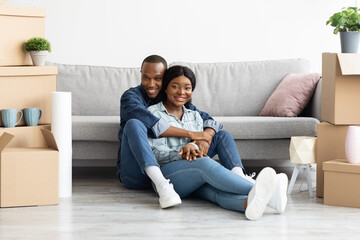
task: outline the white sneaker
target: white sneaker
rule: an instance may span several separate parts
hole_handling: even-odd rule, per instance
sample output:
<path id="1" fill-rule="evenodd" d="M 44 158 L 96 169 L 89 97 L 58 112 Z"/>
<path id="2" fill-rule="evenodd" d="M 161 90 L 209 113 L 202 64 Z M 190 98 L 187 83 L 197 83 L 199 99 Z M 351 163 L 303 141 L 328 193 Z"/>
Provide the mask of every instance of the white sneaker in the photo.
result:
<path id="1" fill-rule="evenodd" d="M 268 204 L 268 206 L 276 210 L 280 214 L 284 212 L 287 204 L 287 195 L 288 179 L 287 175 L 283 173 L 279 173 L 281 174 L 277 174 L 276 178 L 277 180 L 277 185 L 276 190 L 274 195 L 271 199 Z"/>
<path id="2" fill-rule="evenodd" d="M 251 183 L 255 184 L 256 180 L 255 182 L 255 179 L 252 179 L 255 177 L 256 173 L 254 172 L 250 175 L 246 175 L 242 172 L 239 173 L 241 174 L 237 174 L 240 176 Z"/>
<path id="3" fill-rule="evenodd" d="M 167 180 L 162 183 L 161 183 L 159 187 L 157 187 L 157 192 L 159 196 L 159 201 L 161 208 L 166 208 L 178 205 L 182 203 L 180 196 L 176 193 L 174 189 L 172 183 L 171 185 L 170 180 L 167 179 Z"/>
<path id="4" fill-rule="evenodd" d="M 275 170 L 269 167 L 265 167 L 259 174 L 256 180 L 255 184 L 251 190 L 248 195 L 247 203 L 247 207 L 245 211 L 245 215 L 247 219 L 252 220 L 256 220 L 260 218 L 263 214 L 268 203 L 273 196 L 276 190 L 276 174 Z"/>

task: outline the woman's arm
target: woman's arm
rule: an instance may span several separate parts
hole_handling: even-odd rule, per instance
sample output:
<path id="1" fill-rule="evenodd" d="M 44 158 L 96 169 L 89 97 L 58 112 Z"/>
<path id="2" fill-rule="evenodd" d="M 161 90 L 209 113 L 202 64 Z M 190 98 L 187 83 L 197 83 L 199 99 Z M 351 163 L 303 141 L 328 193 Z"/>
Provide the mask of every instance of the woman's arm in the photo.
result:
<path id="1" fill-rule="evenodd" d="M 178 128 L 176 127 L 170 126 L 167 130 L 160 135 L 162 137 L 183 137 L 191 139 L 196 141 L 197 140 L 203 140 L 209 143 L 210 145 L 213 135 L 210 133 L 215 131 L 211 129 L 200 132 L 194 132 L 183 129 Z"/>

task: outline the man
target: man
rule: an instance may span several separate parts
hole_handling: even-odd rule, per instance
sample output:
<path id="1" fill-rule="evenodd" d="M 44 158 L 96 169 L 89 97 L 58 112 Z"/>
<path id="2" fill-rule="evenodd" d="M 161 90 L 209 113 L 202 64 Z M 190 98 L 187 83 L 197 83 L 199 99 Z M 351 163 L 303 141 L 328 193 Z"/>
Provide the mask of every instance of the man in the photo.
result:
<path id="1" fill-rule="evenodd" d="M 117 174 L 120 180 L 127 187 L 133 189 L 142 189 L 151 187 L 151 181 L 153 182 L 159 195 L 159 201 L 162 208 L 166 208 L 180 204 L 181 200 L 167 179 L 165 179 L 153 154 L 147 138 L 149 136 L 154 138 L 165 137 L 182 137 L 194 140 L 200 151 L 200 157 L 209 155 L 211 157 L 218 153 L 220 148 L 226 149 L 223 139 L 232 138 L 230 134 L 225 131 L 220 131 L 222 124 L 218 123 L 206 113 L 198 110 L 192 103 L 189 108 L 200 113 L 204 124 L 204 132 L 192 132 L 171 126 L 166 120 L 155 117 L 147 108 L 152 105 L 158 103 L 160 99 L 159 93 L 162 86 L 162 80 L 164 73 L 167 68 L 167 63 L 165 59 L 157 55 L 151 55 L 144 59 L 141 66 L 141 83 L 138 87 L 131 88 L 122 95 L 120 108 L 121 126 L 119 133 L 120 147 L 118 153 L 117 170 Z M 244 174 L 245 171 L 240 158 L 236 161 L 220 162 L 227 168 L 250 181 L 254 181 Z M 186 153 L 181 156 L 187 159 L 196 158 L 193 154 Z"/>
<path id="2" fill-rule="evenodd" d="M 146 109 L 148 107 L 159 102 L 158 95 L 162 86 L 162 78 L 164 73 L 167 68 L 167 63 L 165 59 L 156 55 L 152 55 L 145 58 L 141 66 L 141 84 L 135 88 L 131 88 L 122 95 L 120 112 L 121 120 L 121 127 L 119 133 L 120 146 L 118 154 L 117 169 L 117 175 L 126 187 L 134 189 L 142 189 L 151 187 L 151 181 L 153 181 L 160 196 L 160 203 L 163 208 L 175 205 L 181 203 L 180 199 L 172 188 L 172 185 L 163 177 L 158 164 L 153 154 L 147 139 L 148 134 L 152 137 L 156 138 L 169 136 L 189 138 L 196 141 L 202 153 L 206 153 L 210 146 L 212 138 L 222 127 L 222 125 L 213 120 L 208 114 L 197 110 L 195 106 L 191 105 L 191 109 L 199 112 L 204 121 L 204 132 L 192 132 L 170 126 L 167 122 L 156 117 Z M 162 197 L 168 195 L 171 197 Z"/>

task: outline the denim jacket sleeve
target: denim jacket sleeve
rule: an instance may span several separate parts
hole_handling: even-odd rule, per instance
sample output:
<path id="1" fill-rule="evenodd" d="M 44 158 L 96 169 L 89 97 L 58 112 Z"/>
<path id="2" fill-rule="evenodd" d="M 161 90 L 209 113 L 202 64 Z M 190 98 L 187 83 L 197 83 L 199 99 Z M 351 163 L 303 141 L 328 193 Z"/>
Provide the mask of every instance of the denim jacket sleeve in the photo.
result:
<path id="1" fill-rule="evenodd" d="M 212 128 L 216 133 L 221 129 L 223 128 L 223 125 L 220 123 L 214 120 L 208 113 L 204 112 L 201 111 L 197 109 L 195 105 L 191 104 L 189 108 L 191 110 L 197 111 L 200 115 L 203 120 L 204 128 Z"/>
<path id="2" fill-rule="evenodd" d="M 121 119 L 127 121 L 134 118 L 140 120 L 144 124 L 148 131 L 151 137 L 157 138 L 170 127 L 170 124 L 166 121 L 155 116 L 149 111 L 148 111 L 146 106 L 144 100 L 137 95 L 131 92 L 126 92 L 122 95 L 121 100 L 120 115 Z"/>

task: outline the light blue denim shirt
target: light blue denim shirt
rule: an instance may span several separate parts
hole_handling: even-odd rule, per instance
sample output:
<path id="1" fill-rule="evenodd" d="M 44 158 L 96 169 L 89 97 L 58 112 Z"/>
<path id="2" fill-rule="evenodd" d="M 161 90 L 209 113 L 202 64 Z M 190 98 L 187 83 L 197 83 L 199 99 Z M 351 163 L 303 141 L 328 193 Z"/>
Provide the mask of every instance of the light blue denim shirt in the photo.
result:
<path id="1" fill-rule="evenodd" d="M 198 112 L 188 109 L 183 106 L 184 113 L 181 120 L 175 116 L 168 113 L 162 102 L 151 106 L 147 109 L 157 117 L 165 120 L 172 126 L 190 131 L 197 132 L 203 131 L 203 120 Z M 155 139 L 153 138 L 148 138 L 151 147 L 156 159 L 161 166 L 168 162 L 177 160 L 181 159 L 181 155 L 179 155 L 179 152 L 183 146 L 190 142 L 191 140 L 187 138 L 173 137 L 163 137 Z"/>

